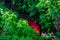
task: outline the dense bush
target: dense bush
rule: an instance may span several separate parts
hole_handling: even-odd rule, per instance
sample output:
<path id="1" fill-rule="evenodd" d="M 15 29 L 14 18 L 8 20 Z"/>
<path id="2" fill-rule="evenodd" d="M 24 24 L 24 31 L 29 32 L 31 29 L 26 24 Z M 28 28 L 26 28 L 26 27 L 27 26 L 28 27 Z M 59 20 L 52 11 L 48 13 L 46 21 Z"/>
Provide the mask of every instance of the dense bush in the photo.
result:
<path id="1" fill-rule="evenodd" d="M 4 14 L 2 14 L 0 13 L 1 15 L 0 16 L 1 16 L 1 24 L 0 24 L 0 28 L 2 28 L 2 29 L 0 29 L 0 30 L 2 30 L 1 35 L 0 35 L 0 40 L 24 40 L 25 38 L 26 40 L 37 40 L 39 38 L 39 35 L 36 33 L 36 31 L 31 28 L 31 27 L 28 25 L 28 21 L 20 18 L 19 20 L 17 19 L 17 15 L 15 14 L 16 12 L 13 12 L 11 10 L 8 10 L 6 7 L 5 9 L 2 8 L 0 8 L 0 10 L 2 10 L 2 12 L 4 12 Z M 4 10 L 4 11 L 3 11 Z M 0 11 L 1 12 L 1 11 Z M 35 38 L 36 37 L 36 38 Z"/>
<path id="2" fill-rule="evenodd" d="M 19 12 L 20 16 L 22 13 L 23 15 L 21 16 L 25 16 L 22 18 L 26 17 L 26 19 L 29 17 L 29 18 L 33 18 L 31 20 L 33 19 L 36 20 L 39 25 L 40 25 L 42 30 L 47 29 L 48 29 L 47 32 L 48 32 L 52 29 L 50 28 L 55 28 L 56 24 L 56 19 L 59 14 L 60 16 L 59 7 L 60 7 L 59 4 L 60 2 L 57 0 L 52 0 L 54 1 L 50 0 L 42 0 L 44 1 L 40 0 L 22 0 L 24 1 L 20 0 L 16 1 L 18 0 L 12 0 L 11 4 L 12 2 L 12 8 L 13 6 L 12 10 L 13 9 L 18 12 Z M 29 15 L 29 16 L 27 16 L 27 17 L 23 14 Z M 17 9 L 14 9 L 15 8 Z"/>
<path id="3" fill-rule="evenodd" d="M 54 1 L 48 0 L 50 1 L 46 0 L 47 1 L 43 0 L 44 1 L 41 0 L 40 1 L 36 6 L 37 7 L 40 14 L 39 18 L 40 22 L 39 23 L 42 27 L 42 29 L 47 29 L 48 33 L 50 29 L 51 31 L 51 28 L 54 28 L 56 24 L 55 25 L 56 21 L 57 15 L 60 14 L 59 12 L 58 14 L 58 10 L 60 9 L 57 9 L 57 5 L 59 8 L 58 4 L 59 6 L 58 1 Z"/>
<path id="4" fill-rule="evenodd" d="M 0 40 L 26 40 L 24 39 L 29 40 L 43 40 L 48 39 L 46 40 L 51 39 L 52 36 L 49 34 L 50 35 L 43 37 L 45 36 L 39 36 L 37 32 L 36 34 L 36 31 L 29 26 L 28 21 L 29 20 L 35 20 L 37 24 L 39 24 L 41 28 L 42 31 L 47 32 L 47 34 L 54 30 L 56 30 L 56 24 L 57 16 L 59 16 L 60 14 L 60 10 L 59 12 L 60 8 L 60 1 L 58 0 L 11 0 L 7 1 L 9 0 L 4 0 L 4 1 L 0 3 Z M 60 35 L 59 34 L 60 32 L 56 32 L 56 34 L 55 32 L 56 36 L 54 40 L 59 40 Z"/>

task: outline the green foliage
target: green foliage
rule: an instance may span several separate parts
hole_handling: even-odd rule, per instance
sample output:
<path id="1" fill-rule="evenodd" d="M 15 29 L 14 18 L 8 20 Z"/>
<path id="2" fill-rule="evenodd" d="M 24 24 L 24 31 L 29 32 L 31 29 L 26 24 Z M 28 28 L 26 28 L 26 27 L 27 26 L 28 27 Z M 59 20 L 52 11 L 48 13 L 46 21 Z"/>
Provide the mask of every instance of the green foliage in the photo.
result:
<path id="1" fill-rule="evenodd" d="M 15 0 L 10 0 L 12 1 L 11 4 L 12 2 L 11 6 L 12 4 L 12 9 L 18 12 L 20 12 L 20 11 L 23 12 L 25 11 L 27 15 L 28 13 L 30 16 L 34 16 L 36 13 L 36 4 L 40 1 L 38 0 L 17 0 L 19 1 Z M 21 11 L 21 10 L 22 10 L 23 11 Z"/>
<path id="2" fill-rule="evenodd" d="M 56 35 L 55 40 L 60 40 L 60 32 L 58 32 L 60 31 L 56 32 Z"/>
<path id="3" fill-rule="evenodd" d="M 42 0 L 44 1 L 40 0 L 22 0 L 24 1 L 20 0 L 16 1 L 18 0 L 12 0 L 11 4 L 12 2 L 12 9 L 13 9 L 16 11 L 21 13 L 23 10 L 23 15 L 25 13 L 31 17 L 32 19 L 36 20 L 38 24 L 42 26 L 41 28 L 42 30 L 47 29 L 48 29 L 49 32 L 51 29 L 51 27 L 55 28 L 55 23 L 57 22 L 55 22 L 58 15 L 60 15 L 59 8 L 60 8 L 59 4 L 60 2 L 57 0 L 52 0 L 54 1 L 50 0 Z M 15 9 L 15 8 L 16 8 L 17 9 Z M 22 10 L 22 11 L 21 12 L 21 10 Z M 38 14 L 38 15 L 37 16 L 37 14 Z M 36 16 L 38 17 L 35 17 Z M 38 19 L 38 20 L 37 21 L 37 19 Z M 39 22 L 38 23 L 38 21 L 39 21 Z"/>
<path id="4" fill-rule="evenodd" d="M 60 1 L 58 0 L 11 0 L 11 7 L 12 5 L 11 9 L 13 10 L 8 10 L 10 9 L 6 8 L 4 4 L 6 4 L 4 2 L 0 3 L 0 28 L 2 28 L 2 31 L 0 36 L 0 40 L 46 40 L 44 38 L 48 39 L 52 37 L 49 35 L 47 37 L 39 36 L 38 35 L 35 30 L 34 30 L 28 25 L 28 21 L 22 18 L 18 18 L 20 19 L 16 18 L 18 17 L 17 13 L 18 14 L 24 13 L 23 14 L 25 13 L 30 17 L 35 20 L 36 20 L 36 22 L 40 25 L 42 30 L 48 29 L 46 30 L 47 32 L 51 31 L 51 27 L 52 29 L 55 28 L 56 28 L 56 20 L 58 15 L 59 17 L 60 13 Z M 58 34 L 60 34 L 58 31 L 56 34 L 57 38 L 56 36 L 55 40 L 59 40 L 60 35 Z M 16 12 L 13 12 L 14 11 Z M 20 16 L 20 15 L 19 14 L 19 16 Z M 38 20 L 37 21 L 37 19 L 38 19 Z"/>
<path id="5" fill-rule="evenodd" d="M 49 30 L 52 26 L 53 29 L 55 27 L 55 23 L 57 22 L 55 22 L 58 15 L 60 15 L 60 12 L 58 12 L 59 8 L 57 8 L 57 6 L 60 7 L 58 3 L 58 1 L 54 0 L 55 1 L 47 0 L 42 0 L 44 1 L 41 0 L 40 1 L 36 6 L 37 7 L 39 12 L 40 12 L 40 15 L 38 20 L 40 20 L 39 24 L 42 26 L 42 30 L 46 28 L 47 29 Z"/>
<path id="6" fill-rule="evenodd" d="M 18 18 L 17 18 L 17 15 L 15 14 L 16 13 L 11 11 L 12 11 L 7 9 L 6 7 L 5 9 L 1 8 L 0 9 L 3 9 L 4 11 L 3 10 L 4 14 L 0 15 L 1 16 L 2 20 L 0 21 L 1 23 L 0 25 L 2 25 L 2 26 L 0 26 L 2 29 L 3 32 L 0 34 L 0 40 L 25 40 L 26 39 L 26 40 L 33 40 L 34 39 L 34 40 L 37 40 L 39 38 L 39 35 L 36 33 L 37 32 L 28 25 L 28 21 L 23 19 L 19 19 L 19 20 L 17 20 Z M 6 10 L 5 10 L 6 9 Z M 36 38 L 35 38 L 36 37 Z"/>

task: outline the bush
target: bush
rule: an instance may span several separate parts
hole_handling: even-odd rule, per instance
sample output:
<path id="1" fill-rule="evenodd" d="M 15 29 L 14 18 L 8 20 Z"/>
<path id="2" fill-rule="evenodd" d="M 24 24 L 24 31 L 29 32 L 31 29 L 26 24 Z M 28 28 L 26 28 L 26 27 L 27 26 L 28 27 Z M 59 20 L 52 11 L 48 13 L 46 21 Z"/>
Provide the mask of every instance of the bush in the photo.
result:
<path id="1" fill-rule="evenodd" d="M 48 0 L 42 0 L 44 1 L 40 0 L 22 0 L 24 1 L 20 0 L 16 1 L 18 0 L 11 0 L 11 7 L 12 5 L 11 9 L 17 11 L 19 14 L 21 14 L 18 16 L 22 17 L 20 16 L 22 13 L 23 15 L 21 16 L 25 16 L 23 18 L 25 18 L 26 17 L 26 20 L 28 18 L 32 18 L 31 21 L 33 19 L 37 21 L 37 22 L 41 27 L 42 30 L 47 29 L 49 29 L 45 31 L 49 32 L 51 29 L 52 28 L 57 28 L 55 27 L 56 25 L 56 19 L 59 14 L 60 16 L 59 7 L 60 7 L 59 4 L 60 2 L 57 0 L 52 0 L 54 1 Z M 27 18 L 25 15 L 24 14 L 28 15 Z M 15 10 L 15 8 L 16 8 L 16 9 Z M 53 12 L 53 10 L 54 10 L 54 11 Z"/>
<path id="2" fill-rule="evenodd" d="M 34 39 L 34 40 L 37 40 L 39 37 L 38 33 L 36 33 L 37 32 L 28 25 L 28 21 L 21 18 L 19 20 L 17 19 L 17 15 L 15 14 L 15 12 L 12 12 L 12 11 L 7 9 L 6 7 L 5 9 L 1 8 L 0 9 L 3 9 L 4 10 L 3 12 L 5 13 L 1 15 L 0 14 L 1 18 L 3 19 L 1 20 L 1 24 L 0 24 L 1 26 L 0 27 L 2 28 L 2 31 L 0 35 L 0 40 L 24 40 L 25 38 L 26 40 L 33 40 Z M 5 10 L 6 9 L 6 10 Z M 0 30 L 1 30 L 1 29 Z"/>
<path id="3" fill-rule="evenodd" d="M 0 35 L 1 33 L 0 38 L 2 40 L 25 40 L 23 39 L 30 40 L 45 40 L 43 36 L 39 36 L 36 32 L 36 31 L 31 28 L 28 23 L 28 20 L 31 19 L 30 21 L 33 20 L 35 20 L 37 24 L 39 24 L 41 28 L 42 31 L 47 32 L 47 34 L 51 32 L 55 27 L 56 29 L 56 24 L 57 16 L 59 16 L 60 14 L 60 1 L 58 0 L 42 0 L 44 1 L 40 0 L 17 0 L 19 1 L 15 0 L 11 0 L 8 2 L 9 1 L 5 2 L 7 1 L 4 2 L 4 0 L 1 4 L 0 2 Z M 60 37 L 59 35 L 58 37 L 59 33 L 56 34 L 57 38 L 56 36 L 55 40 L 60 40 L 58 38 Z M 49 40 L 50 36 L 50 34 L 48 38 Z M 8 6 L 9 3 L 11 5 Z M 7 4 L 7 5 L 3 5 L 6 4 Z M 10 6 L 12 7 L 9 7 Z"/>
<path id="4" fill-rule="evenodd" d="M 54 0 L 55 1 L 48 0 L 50 1 L 46 0 L 48 1 L 44 0 L 43 1 L 41 0 L 40 1 L 36 6 L 38 9 L 40 15 L 38 21 L 39 19 L 39 23 L 42 27 L 42 30 L 47 29 L 46 31 L 48 31 L 48 32 L 53 29 L 53 28 L 56 28 L 56 20 L 58 15 L 60 15 L 60 13 L 58 13 L 59 9 L 59 7 L 58 9 L 59 5 L 58 1 Z M 51 29 L 51 28 L 52 28 L 52 29 Z"/>

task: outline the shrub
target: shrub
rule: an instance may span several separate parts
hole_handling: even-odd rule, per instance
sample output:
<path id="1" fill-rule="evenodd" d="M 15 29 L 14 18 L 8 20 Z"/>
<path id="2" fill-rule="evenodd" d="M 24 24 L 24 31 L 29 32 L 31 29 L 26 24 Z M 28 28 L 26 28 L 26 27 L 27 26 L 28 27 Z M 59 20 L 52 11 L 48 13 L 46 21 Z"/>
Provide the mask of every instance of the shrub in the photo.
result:
<path id="1" fill-rule="evenodd" d="M 37 40 L 39 37 L 38 33 L 35 33 L 37 32 L 28 25 L 28 21 L 20 18 L 19 21 L 16 14 L 14 13 L 16 12 L 13 12 L 10 10 L 6 8 L 5 9 L 1 8 L 0 9 L 3 9 L 4 11 L 3 10 L 4 14 L 0 15 L 2 19 L 1 22 L 0 26 L 1 24 L 2 31 L 0 35 L 0 40 L 25 40 L 23 39 L 30 40 L 34 40 L 32 39 Z M 0 30 L 1 30 L 1 29 L 0 28 Z"/>

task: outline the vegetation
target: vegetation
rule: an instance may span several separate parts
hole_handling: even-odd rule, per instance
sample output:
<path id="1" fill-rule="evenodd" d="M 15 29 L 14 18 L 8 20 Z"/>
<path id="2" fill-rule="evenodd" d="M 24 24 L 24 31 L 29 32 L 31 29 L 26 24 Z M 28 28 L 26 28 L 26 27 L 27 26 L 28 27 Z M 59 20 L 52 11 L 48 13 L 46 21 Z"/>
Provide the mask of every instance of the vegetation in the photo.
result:
<path id="1" fill-rule="evenodd" d="M 5 1 L 1 1 L 0 4 L 0 40 L 46 40 L 44 39 L 49 40 L 55 39 L 53 40 L 59 40 L 60 36 L 60 31 L 59 31 L 55 28 L 59 26 L 56 26 L 56 22 L 57 18 L 60 14 L 60 10 L 59 12 L 60 6 L 60 1 L 58 0 L 42 0 L 44 1 L 40 0 L 8 0 L 10 1 L 3 0 Z M 31 27 L 28 23 L 29 21 L 33 20 L 37 23 L 35 24 L 38 24 L 40 26 L 41 30 L 41 35 L 40 35 L 32 28 Z M 53 32 L 54 35 L 55 33 L 54 38 L 51 37 L 53 37 L 51 32 Z M 42 33 L 42 32 L 46 33 L 44 36 Z"/>

